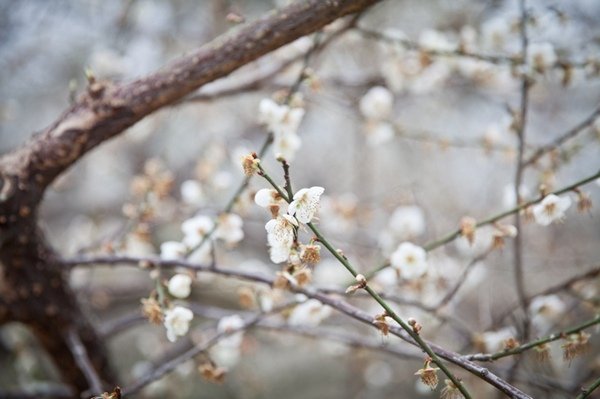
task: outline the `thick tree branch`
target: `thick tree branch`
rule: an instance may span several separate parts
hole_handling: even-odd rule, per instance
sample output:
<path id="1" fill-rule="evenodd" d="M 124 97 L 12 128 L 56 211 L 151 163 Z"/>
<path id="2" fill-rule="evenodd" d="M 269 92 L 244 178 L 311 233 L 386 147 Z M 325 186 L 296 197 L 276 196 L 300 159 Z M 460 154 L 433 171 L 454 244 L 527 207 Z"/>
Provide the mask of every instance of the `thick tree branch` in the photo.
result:
<path id="1" fill-rule="evenodd" d="M 17 176 L 21 186 L 25 183 L 37 187 L 29 193 L 38 200 L 47 186 L 61 173 L 95 146 L 127 129 L 141 119 L 160 108 L 178 101 L 205 84 L 227 75 L 244 65 L 298 38 L 311 33 L 341 17 L 364 10 L 379 0 L 303 0 L 271 13 L 205 45 L 195 52 L 179 60 L 162 70 L 130 83 L 116 86 L 106 82 L 91 82 L 81 98 L 53 124 L 41 133 L 35 136 L 21 148 L 0 160 L 0 169 L 6 180 L 10 176 Z"/>

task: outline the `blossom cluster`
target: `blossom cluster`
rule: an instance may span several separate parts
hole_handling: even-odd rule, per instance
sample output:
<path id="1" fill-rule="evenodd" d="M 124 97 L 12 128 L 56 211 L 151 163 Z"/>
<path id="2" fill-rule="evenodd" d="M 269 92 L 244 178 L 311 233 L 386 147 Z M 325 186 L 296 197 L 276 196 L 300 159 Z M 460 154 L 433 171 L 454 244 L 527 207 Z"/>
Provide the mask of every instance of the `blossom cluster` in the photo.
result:
<path id="1" fill-rule="evenodd" d="M 300 189 L 295 194 L 292 201 L 288 204 L 275 189 L 263 189 L 258 191 L 255 196 L 255 201 L 257 205 L 267 209 L 271 212 L 272 219 L 267 222 L 265 226 L 267 233 L 267 237 L 270 248 L 270 258 L 275 263 L 279 263 L 289 261 L 293 257 L 299 260 L 306 252 L 306 248 L 303 249 L 296 245 L 297 230 L 301 222 L 304 224 L 309 223 L 314 219 L 319 207 L 320 198 L 324 191 L 323 187 L 314 186 L 314 187 Z"/>
<path id="2" fill-rule="evenodd" d="M 297 133 L 299 127 L 305 113 L 304 109 L 299 107 L 291 107 L 285 104 L 279 104 L 272 100 L 267 98 L 262 100 L 259 105 L 259 122 L 265 125 L 269 131 L 273 134 L 273 142 L 276 158 L 282 158 L 289 162 L 293 161 L 296 153 L 299 149 L 301 145 L 301 140 Z"/>

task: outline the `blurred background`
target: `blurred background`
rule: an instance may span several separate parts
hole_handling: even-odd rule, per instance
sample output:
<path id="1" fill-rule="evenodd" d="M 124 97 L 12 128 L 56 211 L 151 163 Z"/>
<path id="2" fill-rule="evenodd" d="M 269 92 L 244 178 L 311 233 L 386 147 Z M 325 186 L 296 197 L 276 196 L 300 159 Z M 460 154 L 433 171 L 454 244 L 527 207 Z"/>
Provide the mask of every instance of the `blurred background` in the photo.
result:
<path id="1" fill-rule="evenodd" d="M 586 119 L 591 120 L 580 133 L 524 171 L 523 198 L 537 198 L 540 185 L 556 190 L 596 173 L 600 167 L 600 123 L 594 121 L 600 102 L 600 4 L 595 0 L 561 2 L 527 1 L 530 57 L 526 66 L 513 62 L 520 53 L 519 10 L 517 1 L 447 1 L 386 0 L 364 13 L 355 28 L 347 29 L 309 57 L 307 78 L 299 88 L 296 101 L 307 110 L 298 132 L 303 142 L 290 167 L 295 188 L 324 186 L 319 223 L 327 237 L 364 272 L 383 263 L 400 242 L 409 239 L 420 246 L 456 229 L 462 217 L 471 216 L 479 220 L 514 206 L 514 180 L 517 151 L 514 116 L 519 110 L 521 73 L 528 73 L 532 83 L 526 127 L 526 158 Z M 180 222 L 198 213 L 216 218 L 244 178 L 240 157 L 260 149 L 268 134 L 257 118 L 259 103 L 264 98 L 282 99 L 302 71 L 304 54 L 348 23 L 348 19 L 330 26 L 322 35 L 303 38 L 200 90 L 197 97 L 157 112 L 113 140 L 100 146 L 59 179 L 44 199 L 41 220 L 51 242 L 63 255 L 114 252 L 143 256 L 160 253 L 160 243 L 181 239 Z M 208 0 L 0 1 L 0 153 L 8 153 L 56 119 L 85 88 L 86 69 L 99 79 L 127 81 L 162 67 L 232 28 L 239 16 L 251 21 L 286 1 Z M 213 354 L 214 360 L 230 369 L 223 385 L 203 381 L 190 361 L 144 390 L 138 397 L 291 397 L 337 397 L 368 398 L 440 396 L 418 384 L 414 375 L 423 362 L 285 333 L 252 330 L 245 334 L 239 357 Z M 381 288 L 402 298 L 432 306 L 458 279 L 465 279 L 458 293 L 439 313 L 451 321 L 415 306 L 396 304 L 400 316 L 418 318 L 425 337 L 462 354 L 490 350 L 491 333 L 518 334 L 519 317 L 500 317 L 516 307 L 512 243 L 488 253 L 490 234 L 482 232 L 472 247 L 459 240 L 428 253 L 431 270 L 420 282 L 377 280 Z M 525 288 L 529 296 L 600 266 L 598 206 L 581 213 L 572 206 L 563 222 L 544 227 L 528 221 L 520 233 L 524 242 Z M 131 267 L 74 269 L 70 280 L 99 329 L 139 309 L 139 301 L 154 288 L 147 271 Z M 600 373 L 599 341 L 592 336 L 588 352 L 568 363 L 562 360 L 560 345 L 554 345 L 552 360 L 542 365 L 531 355 L 522 363 L 515 383 L 536 397 L 569 397 L 589 376 Z M 267 184 L 255 177 L 233 210 L 244 218 L 244 240 L 234 247 L 215 243 L 215 258 L 221 266 L 272 273 L 282 268 L 269 260 L 264 225 L 269 215 L 253 203 L 254 193 Z M 29 387 L 56 381 L 56 374 L 22 326 L 12 325 L 0 329 L 0 387 Z M 163 328 L 142 323 L 109 338 L 113 361 L 126 385 L 185 344 L 167 342 Z M 600 281 L 596 276 L 558 293 L 560 315 L 534 333 L 540 335 L 588 320 L 598 311 Z M 198 275 L 190 302 L 219 308 L 225 315 L 253 311 L 239 307 L 240 281 Z M 376 85 L 393 92 L 393 110 L 385 119 L 390 130 L 377 130 L 360 109 L 360 99 Z M 408 346 L 334 313 L 319 326 L 327 331 L 350 331 L 385 345 Z M 315 284 L 345 287 L 349 280 L 344 269 L 324 253 L 312 276 Z M 136 177 L 158 172 L 169 182 L 170 192 L 161 198 L 147 198 L 135 191 Z M 416 206 L 424 226 L 397 227 L 392 216 L 399 207 Z M 493 391 L 461 372 L 476 397 L 491 397 Z M 283 176 L 271 150 L 262 163 L 279 182 Z M 582 188 L 595 205 L 600 197 L 600 184 L 593 183 Z M 375 315 L 378 311 L 370 300 L 354 298 L 352 302 Z M 490 366 L 502 376 L 512 363 L 507 358 Z M 257 84 L 232 95 L 218 94 L 255 80 Z M 193 324 L 198 331 L 215 324 L 214 320 L 199 318 Z M 460 55 L 459 51 L 496 56 L 492 60 Z M 151 207 L 151 214 L 140 218 L 140 207 Z"/>

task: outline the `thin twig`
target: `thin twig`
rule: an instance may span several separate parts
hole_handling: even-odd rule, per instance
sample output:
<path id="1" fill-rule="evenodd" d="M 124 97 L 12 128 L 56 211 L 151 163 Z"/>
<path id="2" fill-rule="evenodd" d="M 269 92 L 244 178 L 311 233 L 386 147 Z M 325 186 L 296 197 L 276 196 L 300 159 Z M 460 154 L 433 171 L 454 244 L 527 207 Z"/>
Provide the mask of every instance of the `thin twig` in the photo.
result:
<path id="1" fill-rule="evenodd" d="M 543 338 L 531 341 L 527 343 L 508 350 L 505 350 L 490 354 L 482 354 L 466 355 L 465 358 L 469 360 L 478 361 L 493 361 L 505 357 L 520 354 L 528 350 L 544 344 L 565 338 L 569 335 L 577 333 L 595 325 L 600 324 L 600 316 L 597 316 L 592 319 L 586 321 L 576 326 L 557 333 L 551 334 Z"/>
<path id="2" fill-rule="evenodd" d="M 575 398 L 578 399 L 584 399 L 590 397 L 590 396 L 596 389 L 600 387 L 600 378 L 599 376 L 589 387 L 582 389 L 582 392 Z"/>
<path id="3" fill-rule="evenodd" d="M 566 142 L 577 136 L 579 134 L 584 131 L 594 123 L 600 115 L 600 106 L 598 106 L 587 118 L 570 129 L 548 144 L 539 148 L 523 163 L 523 167 L 527 167 L 535 163 L 543 156 L 559 147 Z"/>
<path id="4" fill-rule="evenodd" d="M 73 328 L 68 331 L 67 336 L 67 341 L 74 358 L 80 369 L 89 383 L 89 390 L 92 394 L 96 394 L 98 395 L 103 393 L 103 385 L 97 372 L 88 356 L 87 351 L 81 340 L 77 331 Z"/>

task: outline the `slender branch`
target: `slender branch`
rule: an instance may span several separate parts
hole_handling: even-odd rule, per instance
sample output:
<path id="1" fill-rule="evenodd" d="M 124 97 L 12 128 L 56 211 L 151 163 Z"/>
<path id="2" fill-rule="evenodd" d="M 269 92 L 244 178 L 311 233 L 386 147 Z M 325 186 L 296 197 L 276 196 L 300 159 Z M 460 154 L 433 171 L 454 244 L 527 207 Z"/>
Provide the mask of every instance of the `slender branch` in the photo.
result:
<path id="1" fill-rule="evenodd" d="M 65 386 L 50 386 L 46 387 L 37 387 L 34 389 L 24 391 L 0 390 L 0 398 L 3 399 L 63 399 L 72 399 L 74 395 L 71 389 Z"/>
<path id="2" fill-rule="evenodd" d="M 399 45 L 408 50 L 412 50 L 427 55 L 435 57 L 456 57 L 469 58 L 485 62 L 496 65 L 516 66 L 522 64 L 524 59 L 520 56 L 514 56 L 491 54 L 487 54 L 469 51 L 464 49 L 459 46 L 456 50 L 440 50 L 430 49 L 422 46 L 417 42 L 407 38 L 397 37 L 378 31 L 363 27 L 357 27 L 356 31 L 366 38 Z M 566 66 L 578 68 L 583 68 L 587 66 L 588 62 L 573 62 L 566 60 L 558 60 L 551 66 L 554 68 L 565 68 Z"/>
<path id="3" fill-rule="evenodd" d="M 548 288 L 528 297 L 528 302 L 531 302 L 532 298 L 553 294 L 568 289 L 578 282 L 585 280 L 592 279 L 600 275 L 600 267 L 596 267 L 582 274 L 572 277 L 567 280 L 555 285 Z M 494 322 L 489 329 L 493 329 L 509 315 L 513 312 L 515 308 L 519 306 L 519 304 L 513 304 L 509 309 L 496 318 Z"/>
<path id="4" fill-rule="evenodd" d="M 518 153 L 516 161 L 516 165 L 514 185 L 514 191 L 517 204 L 521 202 L 521 197 L 520 188 L 522 184 L 524 168 L 524 157 L 526 138 L 526 131 L 529 103 L 529 95 L 530 83 L 527 71 L 523 71 L 520 94 L 520 106 L 517 123 Z M 513 267 L 516 292 L 524 315 L 523 332 L 523 337 L 528 340 L 530 323 L 527 309 L 528 305 L 523 270 L 523 239 L 522 220 L 520 211 L 514 214 L 515 227 L 518 233 L 513 242 Z M 521 48 L 521 60 L 527 60 L 528 50 L 527 19 L 526 0 L 520 0 L 519 4 L 521 13 L 520 24 Z"/>
<path id="5" fill-rule="evenodd" d="M 599 376 L 589 387 L 582 389 L 581 393 L 575 398 L 578 399 L 584 399 L 590 397 L 593 392 L 594 391 L 598 388 L 600 387 L 600 378 Z"/>
<path id="6" fill-rule="evenodd" d="M 70 329 L 67 334 L 67 342 L 77 364 L 89 383 L 89 391 L 93 394 L 101 394 L 103 391 L 101 380 L 92 363 L 88 356 L 86 349 L 81 340 L 76 329 Z"/>
<path id="7" fill-rule="evenodd" d="M 540 339 L 534 340 L 509 350 L 506 350 L 490 354 L 482 354 L 466 355 L 465 358 L 469 360 L 480 361 L 493 361 L 505 357 L 520 354 L 528 350 L 543 344 L 562 339 L 569 335 L 578 333 L 579 332 L 595 325 L 600 324 L 600 316 L 596 316 L 596 317 L 564 331 L 552 334 Z"/>
<path id="8" fill-rule="evenodd" d="M 539 148 L 523 163 L 523 167 L 527 167 L 537 162 L 544 155 L 554 150 L 566 142 L 572 139 L 592 125 L 600 115 L 600 106 L 598 106 L 588 117 L 578 124 L 570 129 L 550 143 Z"/>

